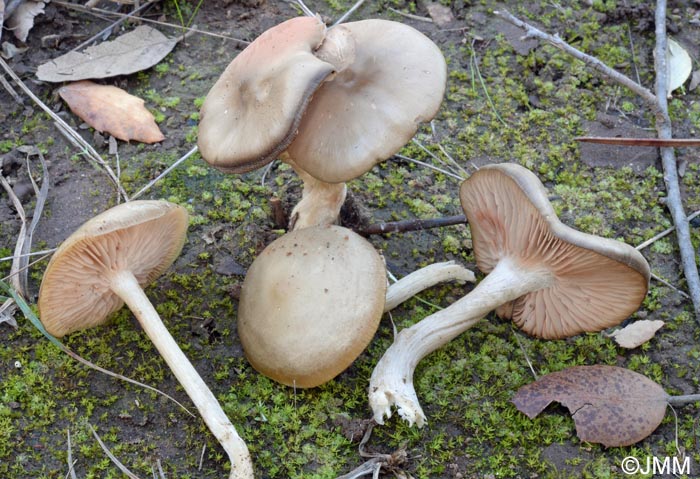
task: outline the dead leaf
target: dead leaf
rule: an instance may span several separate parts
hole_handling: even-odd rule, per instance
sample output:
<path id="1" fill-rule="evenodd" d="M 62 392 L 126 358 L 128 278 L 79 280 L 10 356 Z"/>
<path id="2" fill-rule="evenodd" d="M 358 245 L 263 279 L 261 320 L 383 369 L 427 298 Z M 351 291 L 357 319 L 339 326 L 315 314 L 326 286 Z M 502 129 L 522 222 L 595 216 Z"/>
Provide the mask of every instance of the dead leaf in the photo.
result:
<path id="1" fill-rule="evenodd" d="M 143 24 L 130 32 L 110 41 L 86 48 L 84 52 L 70 52 L 39 66 L 37 70 L 37 76 L 41 81 L 56 82 L 73 81 L 87 79 L 98 79 L 129 74 L 150 68 L 164 58 L 174 47 L 178 40 L 168 38 L 157 30 Z"/>
<path id="2" fill-rule="evenodd" d="M 429 15 L 433 22 L 440 27 L 444 27 L 454 21 L 454 17 L 450 8 L 446 6 L 439 3 L 430 3 L 425 6 Z"/>
<path id="3" fill-rule="evenodd" d="M 627 446 L 635 443 L 645 438 L 653 432 L 663 420 L 669 395 L 659 385 L 642 375 L 627 369 L 613 366 L 598 365 L 594 366 L 577 366 L 546 375 L 534 382 L 521 387 L 517 392 L 512 401 L 518 409 L 533 419 L 553 401 L 557 401 L 569 409 L 575 422 L 577 434 L 582 441 L 600 443 L 608 447 Z"/>
<path id="4" fill-rule="evenodd" d="M 692 61 L 690 56 L 686 50 L 677 42 L 669 38 L 667 44 L 668 85 L 668 94 L 670 98 L 672 92 L 682 86 L 689 77 L 692 71 Z"/>
<path id="5" fill-rule="evenodd" d="M 13 31 L 14 36 L 21 41 L 25 43 L 29 32 L 34 25 L 34 18 L 38 15 L 44 12 L 45 1 L 26 1 L 21 3 L 7 19 L 6 26 L 7 29 Z"/>
<path id="6" fill-rule="evenodd" d="M 107 132 L 120 140 L 127 141 L 134 140 L 146 143 L 153 143 L 162 141 L 164 137 L 157 125 L 152 114 L 144 106 L 144 101 L 116 87 L 107 85 L 100 85 L 87 80 L 69 84 L 58 90 L 59 95 L 66 101 L 73 112 L 89 125 L 101 132 Z"/>
<path id="7" fill-rule="evenodd" d="M 633 349 L 645 343 L 651 339 L 660 328 L 664 326 L 665 322 L 661 320 L 640 320 L 632 323 L 624 328 L 617 330 L 610 334 L 620 346 L 629 349 Z"/>

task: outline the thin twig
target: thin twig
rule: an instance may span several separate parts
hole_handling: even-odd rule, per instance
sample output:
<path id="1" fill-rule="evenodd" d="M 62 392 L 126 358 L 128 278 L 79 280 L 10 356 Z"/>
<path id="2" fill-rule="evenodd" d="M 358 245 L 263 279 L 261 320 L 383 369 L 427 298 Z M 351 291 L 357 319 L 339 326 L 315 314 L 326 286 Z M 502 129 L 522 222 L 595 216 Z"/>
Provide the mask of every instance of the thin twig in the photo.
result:
<path id="1" fill-rule="evenodd" d="M 668 114 L 667 95 L 668 87 L 666 49 L 667 45 L 666 30 L 666 0 L 658 0 L 655 17 L 656 29 L 655 63 L 656 79 L 656 94 L 624 75 L 607 66 L 599 60 L 576 49 L 559 38 L 545 33 L 515 17 L 506 11 L 493 12 L 498 16 L 526 31 L 526 37 L 537 38 L 545 41 L 585 63 L 598 72 L 605 78 L 626 87 L 641 97 L 656 118 L 657 136 L 665 141 L 672 138 L 671 120 Z M 700 277 L 695 259 L 695 251 L 692 245 L 688 220 L 684 212 L 680 192 L 677 161 L 672 148 L 664 147 L 660 149 L 667 195 L 666 205 L 670 212 L 676 229 L 677 240 L 687 286 L 693 305 L 696 320 L 700 323 Z"/>
<path id="2" fill-rule="evenodd" d="M 131 479 L 141 479 L 133 473 L 122 463 L 115 457 L 101 439 L 92 425 L 88 423 L 88 425 L 93 435 L 107 456 L 117 467 L 120 471 L 126 475 Z"/>
<path id="3" fill-rule="evenodd" d="M 343 23 L 351 15 L 366 1 L 364 0 L 358 0 L 352 7 L 333 23 L 333 26 Z"/>
<path id="4" fill-rule="evenodd" d="M 97 8 L 87 8 L 81 5 L 69 3 L 57 0 L 53 0 L 52 4 L 61 6 L 65 8 L 72 9 L 87 13 L 94 14 L 98 13 L 113 16 L 124 17 L 128 15 L 122 13 L 105 10 Z M 217 38 L 234 41 L 244 45 L 251 43 L 248 41 L 225 35 L 206 31 L 191 27 L 184 27 L 185 30 L 190 33 L 196 33 Z M 167 27 L 175 29 L 182 30 L 184 26 L 175 24 L 154 20 L 142 17 L 138 20 L 143 22 Z"/>
<path id="5" fill-rule="evenodd" d="M 70 429 L 67 429 L 67 462 L 69 470 L 65 477 L 71 477 L 71 479 L 77 479 L 76 472 L 75 474 L 74 466 L 76 462 L 72 458 L 72 447 L 71 440 Z"/>
<path id="6" fill-rule="evenodd" d="M 695 250 L 692 244 L 688 219 L 684 212 L 679 184 L 678 165 L 673 148 L 664 147 L 660 149 L 667 195 L 666 205 L 670 212 L 676 229 L 676 234 L 687 287 L 693 304 L 696 321 L 700 324 L 700 276 L 695 258 Z M 667 58 L 666 15 L 666 0 L 658 0 L 655 17 L 656 45 L 655 50 L 656 90 L 656 100 L 658 111 L 656 115 L 656 126 L 658 137 L 664 139 L 672 139 L 672 126 L 668 110 L 667 94 L 668 90 Z"/>
<path id="7" fill-rule="evenodd" d="M 635 138 L 613 137 L 575 137 L 574 141 L 602 144 L 628 146 L 659 147 L 695 147 L 700 146 L 700 139 L 684 139 L 672 138 L 668 139 L 656 138 Z"/>
<path id="8" fill-rule="evenodd" d="M 647 247 L 662 238 L 675 231 L 675 226 L 672 226 L 663 231 L 651 238 L 636 246 L 636 250 L 641 250 Z M 688 221 L 690 221 L 696 217 L 700 215 L 700 210 L 698 210 L 687 217 Z"/>
<path id="9" fill-rule="evenodd" d="M 399 15 L 415 20 L 422 21 L 428 23 L 433 23 L 433 20 L 431 18 L 415 15 L 398 10 L 391 7 L 388 7 L 388 11 L 389 10 Z"/>
<path id="10" fill-rule="evenodd" d="M 400 154 L 395 154 L 394 157 L 402 159 L 419 165 L 433 170 L 441 173 L 460 182 L 464 179 L 464 178 L 451 172 L 419 160 L 414 159 Z"/>
<path id="11" fill-rule="evenodd" d="M 17 93 L 9 82 L 5 79 L 4 75 L 0 75 L 0 83 L 13 98 L 15 102 L 21 105 L 23 104 L 22 100 L 18 93 Z"/>
<path id="12" fill-rule="evenodd" d="M 166 169 L 154 179 L 147 184 L 131 197 L 131 200 L 137 199 L 139 197 L 159 181 L 162 179 L 174 169 L 191 156 L 198 151 L 198 147 L 195 146 L 183 156 Z"/>
<path id="13" fill-rule="evenodd" d="M 357 233 L 363 236 L 388 234 L 393 233 L 423 230 L 462 224 L 466 223 L 466 216 L 462 214 L 453 216 L 424 219 L 415 219 L 390 222 L 382 222 L 373 224 L 363 228 L 358 229 Z"/>
<path id="14" fill-rule="evenodd" d="M 39 99 L 24 83 L 14 72 L 1 57 L 0 60 L 0 65 L 13 80 L 24 92 L 29 97 L 54 120 L 55 124 L 60 125 L 59 131 L 66 136 L 74 144 L 79 145 L 89 158 L 103 168 L 104 168 L 111 180 L 112 180 L 125 201 L 129 200 L 128 196 L 110 166 L 106 163 L 92 146 L 87 142 L 61 118 Z"/>
<path id="15" fill-rule="evenodd" d="M 682 296 L 687 299 L 690 299 L 690 296 L 686 293 L 662 278 L 652 272 L 651 274 L 650 272 L 650 277 L 656 281 L 659 282 L 664 285 L 675 291 Z"/>
<path id="16" fill-rule="evenodd" d="M 27 222 L 25 212 L 23 206 L 10 185 L 3 175 L 0 174 L 0 184 L 5 190 L 11 200 L 16 211 L 20 218 L 20 230 L 17 237 L 10 273 L 12 287 L 23 297 L 26 297 L 26 292 L 23 287 L 19 274 L 21 267 L 21 262 L 23 246 L 27 236 Z"/>
<path id="17" fill-rule="evenodd" d="M 115 21 L 107 27 L 102 30 L 77 46 L 70 51 L 72 52 L 76 52 L 87 46 L 91 44 L 95 41 L 100 38 L 107 32 L 111 30 L 125 22 L 129 19 L 133 17 L 138 13 L 147 8 L 155 4 L 159 0 L 152 0 L 136 8 L 130 13 L 123 16 Z"/>

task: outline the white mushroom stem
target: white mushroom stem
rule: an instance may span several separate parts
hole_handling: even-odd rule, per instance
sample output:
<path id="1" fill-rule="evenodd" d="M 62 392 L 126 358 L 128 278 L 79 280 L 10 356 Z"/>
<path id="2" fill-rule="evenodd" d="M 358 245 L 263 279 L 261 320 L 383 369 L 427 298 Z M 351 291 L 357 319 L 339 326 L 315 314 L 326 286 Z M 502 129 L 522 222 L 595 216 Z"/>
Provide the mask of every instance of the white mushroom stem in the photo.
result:
<path id="1" fill-rule="evenodd" d="M 296 230 L 308 227 L 333 224 L 337 223 L 340 211 L 346 197 L 347 188 L 345 183 L 327 183 L 317 179 L 298 166 L 287 154 L 283 152 L 280 159 L 291 166 L 303 182 L 302 197 L 298 204 L 294 207 L 290 216 L 290 230 Z"/>
<path id="2" fill-rule="evenodd" d="M 389 286 L 386 295 L 386 299 L 384 311 L 385 313 L 395 308 L 403 302 L 424 290 L 440 283 L 449 281 L 468 282 L 475 282 L 475 276 L 473 272 L 458 264 L 453 261 L 434 263 L 411 273 L 405 276 Z"/>
<path id="3" fill-rule="evenodd" d="M 396 337 L 394 342 L 384 354 L 373 371 L 369 387 L 369 400 L 376 422 L 383 425 L 384 417 L 391 417 L 393 405 L 397 407 L 398 414 L 411 425 L 423 426 L 426 419 L 419 402 L 413 384 L 413 375 L 416 367 L 422 358 L 444 345 L 475 324 L 488 313 L 496 308 L 525 294 L 547 286 L 553 281 L 552 275 L 546 270 L 534 271 L 525 268 L 508 258 L 503 258 L 496 266 L 470 293 L 446 308 L 431 315 L 412 326 L 401 331 Z"/>
<path id="4" fill-rule="evenodd" d="M 228 454 L 231 464 L 230 479 L 250 479 L 254 478 L 251 458 L 247 447 L 226 415 L 214 395 L 176 343 L 131 271 L 119 271 L 110 277 L 110 289 L 124 300 L 170 368 L 200 413 L 208 427 Z"/>

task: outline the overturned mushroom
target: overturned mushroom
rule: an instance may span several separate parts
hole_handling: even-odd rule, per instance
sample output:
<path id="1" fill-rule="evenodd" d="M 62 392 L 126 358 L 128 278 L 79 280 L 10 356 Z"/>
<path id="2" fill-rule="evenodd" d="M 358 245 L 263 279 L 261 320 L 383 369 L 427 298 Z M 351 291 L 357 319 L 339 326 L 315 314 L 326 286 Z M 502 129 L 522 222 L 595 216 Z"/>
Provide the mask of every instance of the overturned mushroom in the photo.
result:
<path id="1" fill-rule="evenodd" d="M 560 223 L 548 200 L 545 189 L 534 174 L 514 163 L 483 167 L 461 185 L 461 200 L 471 229 L 474 252 L 479 269 L 488 274 L 470 293 L 453 304 L 400 332 L 377 365 L 370 380 L 369 399 L 376 421 L 380 423 L 392 414 L 392 406 L 397 406 L 399 415 L 411 424 L 424 425 L 425 419 L 413 386 L 413 372 L 421 359 L 474 325 L 486 314 L 495 309 L 499 316 L 512 319 L 526 333 L 546 339 L 564 338 L 584 332 L 600 331 L 618 324 L 637 309 L 646 295 L 650 273 L 646 259 L 634 248 L 621 242 L 579 232 Z"/>
<path id="2" fill-rule="evenodd" d="M 241 173 L 260 167 L 278 157 L 292 166 L 305 183 L 302 199 L 292 213 L 292 227 L 298 228 L 335 222 L 345 198 L 346 182 L 364 173 L 399 150 L 415 133 L 420 123 L 428 121 L 436 114 L 441 103 L 446 83 L 446 67 L 444 58 L 435 44 L 417 30 L 400 23 L 382 20 L 368 20 L 343 24 L 328 29 L 315 17 L 301 17 L 289 20 L 266 31 L 234 59 L 210 91 L 202 108 L 198 142 L 203 158 L 213 166 L 226 171 Z"/>
<path id="3" fill-rule="evenodd" d="M 86 222 L 67 239 L 54 254 L 44 274 L 38 301 L 41 320 L 48 332 L 57 337 L 99 325 L 126 303 L 193 402 L 207 425 L 226 451 L 231 461 L 231 478 L 253 478 L 252 462 L 247 448 L 212 393 L 172 337 L 143 291 L 142 287 L 152 282 L 169 267 L 179 254 L 185 241 L 188 218 L 186 210 L 180 206 L 163 201 L 132 201 L 112 208 Z"/>
<path id="4" fill-rule="evenodd" d="M 314 387 L 329 381 L 347 368 L 367 346 L 377 330 L 383 312 L 389 307 L 393 307 L 422 290 L 439 282 L 451 280 L 473 281 L 473 274 L 459 265 L 448 263 L 431 265 L 394 283 L 387 294 L 385 265 L 382 258 L 368 241 L 350 230 L 333 224 L 296 230 L 282 236 L 266 247 L 249 268 L 242 290 L 239 304 L 238 331 L 246 356 L 255 369 L 282 384 L 304 388 Z"/>

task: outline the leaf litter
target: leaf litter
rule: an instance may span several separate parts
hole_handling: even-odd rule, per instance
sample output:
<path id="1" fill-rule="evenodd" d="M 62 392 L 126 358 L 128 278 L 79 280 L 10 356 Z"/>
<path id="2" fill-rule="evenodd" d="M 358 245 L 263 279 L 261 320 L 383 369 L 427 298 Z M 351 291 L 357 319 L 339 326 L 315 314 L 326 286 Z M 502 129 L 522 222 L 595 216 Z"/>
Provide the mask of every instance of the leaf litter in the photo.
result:
<path id="1" fill-rule="evenodd" d="M 111 41 L 107 41 L 95 46 L 88 47 L 82 52 L 76 52 L 72 51 L 40 65 L 37 70 L 37 78 L 42 81 L 53 82 L 75 81 L 89 79 L 99 79 L 132 74 L 149 68 L 157 64 L 175 47 L 180 39 L 170 39 L 159 31 L 146 25 L 142 25 L 126 33 Z"/>
<path id="2" fill-rule="evenodd" d="M 57 90 L 59 94 L 69 106 L 72 111 L 90 126 L 101 132 L 106 132 L 123 141 L 135 140 L 145 143 L 155 143 L 163 140 L 164 136 L 156 123 L 153 115 L 144 105 L 144 100 L 132 95 L 121 89 L 114 86 L 98 84 L 88 80 L 84 80 L 66 85 Z"/>

